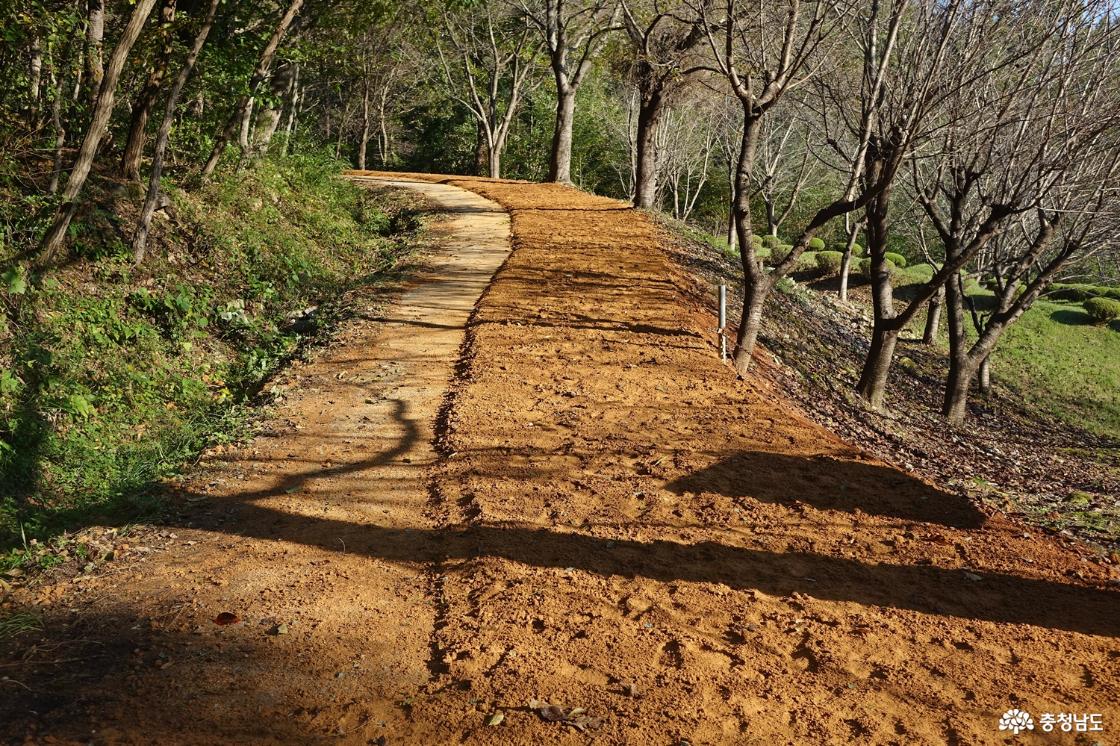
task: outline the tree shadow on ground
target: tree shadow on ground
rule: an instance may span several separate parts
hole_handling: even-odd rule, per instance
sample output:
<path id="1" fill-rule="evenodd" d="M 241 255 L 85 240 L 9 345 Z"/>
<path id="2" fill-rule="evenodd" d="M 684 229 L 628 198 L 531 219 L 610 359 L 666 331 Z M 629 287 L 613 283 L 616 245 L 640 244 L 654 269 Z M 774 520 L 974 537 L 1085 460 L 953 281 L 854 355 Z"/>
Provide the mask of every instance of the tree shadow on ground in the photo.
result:
<path id="1" fill-rule="evenodd" d="M 603 576 L 642 577 L 665 582 L 680 581 L 722 583 L 734 589 L 753 589 L 779 596 L 800 592 L 819 598 L 993 622 L 1026 624 L 1098 635 L 1120 636 L 1120 593 L 1005 573 L 985 572 L 979 576 L 973 569 L 885 563 L 871 564 L 857 559 L 798 551 L 776 552 L 707 541 L 695 542 L 612 539 L 527 525 L 474 525 L 444 529 L 392 528 L 286 514 L 264 506 L 243 503 L 224 512 L 220 524 L 209 523 L 212 529 L 254 538 L 292 541 L 337 552 L 345 545 L 346 552 L 395 562 L 410 563 L 497 557 L 537 568 L 573 568 Z"/>
<path id="2" fill-rule="evenodd" d="M 1078 309 L 1071 308 L 1054 310 L 1049 317 L 1054 321 L 1065 325 L 1076 326 L 1087 326 L 1093 324 L 1093 320 L 1088 313 Z"/>
<path id="3" fill-rule="evenodd" d="M 964 529 L 978 528 L 984 524 L 984 516 L 965 497 L 949 494 L 889 466 L 827 456 L 797 456 L 759 451 L 740 453 L 726 458 L 704 469 L 675 480 L 667 486 L 677 494 L 712 492 L 735 498 L 753 498 L 763 502 L 782 505 L 804 503 L 823 510 L 855 511 Z"/>

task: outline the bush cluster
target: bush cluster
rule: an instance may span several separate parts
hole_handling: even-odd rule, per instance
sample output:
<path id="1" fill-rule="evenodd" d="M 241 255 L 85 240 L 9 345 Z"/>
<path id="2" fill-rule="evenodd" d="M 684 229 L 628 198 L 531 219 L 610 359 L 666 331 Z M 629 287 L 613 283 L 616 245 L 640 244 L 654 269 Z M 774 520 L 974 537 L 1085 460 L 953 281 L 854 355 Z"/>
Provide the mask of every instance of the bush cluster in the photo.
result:
<path id="1" fill-rule="evenodd" d="M 1105 324 L 1116 320 L 1120 320 L 1120 300 L 1116 300 L 1111 298 L 1098 297 L 1096 298 L 1091 298 L 1083 302 L 1083 307 L 1096 323 L 1101 324 Z"/>
<path id="2" fill-rule="evenodd" d="M 893 252 L 886 252 L 884 255 L 887 260 L 897 268 L 905 268 L 908 262 L 903 255 Z"/>
<path id="3" fill-rule="evenodd" d="M 844 253 L 839 251 L 819 251 L 816 255 L 816 264 L 819 270 L 824 274 L 829 276 L 838 274 L 841 270 Z"/>
<path id="4" fill-rule="evenodd" d="M 1105 298 L 1120 301 L 1120 287 L 1114 287 L 1081 283 L 1076 284 L 1055 284 L 1050 295 L 1053 299 L 1075 302 L 1083 302 L 1095 298 Z"/>

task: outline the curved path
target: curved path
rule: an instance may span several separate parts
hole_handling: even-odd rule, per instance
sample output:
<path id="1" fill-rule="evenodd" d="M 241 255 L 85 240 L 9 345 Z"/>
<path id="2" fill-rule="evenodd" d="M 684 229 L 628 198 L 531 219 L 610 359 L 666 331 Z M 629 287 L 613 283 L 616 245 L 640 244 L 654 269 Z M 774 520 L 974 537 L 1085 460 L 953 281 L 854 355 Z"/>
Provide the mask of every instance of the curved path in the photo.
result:
<path id="1" fill-rule="evenodd" d="M 1120 598 L 1113 568 L 1079 546 L 1005 520 L 861 451 L 807 418 L 762 374 L 742 381 L 717 357 L 709 292 L 672 260 L 673 238 L 630 206 L 561 186 L 459 177 L 381 175 L 425 192 L 449 214 L 439 251 L 385 312 L 351 322 L 336 343 L 294 374 L 271 433 L 232 453 L 212 455 L 183 498 L 208 506 L 174 534 L 171 550 L 82 582 L 81 592 L 44 588 L 48 633 L 29 651 L 34 664 L 1 669 L 11 679 L 0 702 L 0 738 L 51 734 L 96 741 L 239 743 L 722 744 L 1002 744 L 998 717 L 1012 705 L 1035 713 L 1101 713 L 1105 733 L 1058 736 L 1064 744 L 1092 734 L 1108 743 L 1120 726 Z M 1051 738 L 1039 730 L 1019 737 L 1026 744 Z M 238 623 L 219 627 L 222 611 Z"/>
<path id="2" fill-rule="evenodd" d="M 491 201 L 458 187 L 418 182 L 381 182 L 420 191 L 443 217 L 432 230 L 434 248 L 387 308 L 371 306 L 344 326 L 336 340 L 310 363 L 292 369 L 285 397 L 264 434 L 239 451 L 210 453 L 182 491 L 185 502 L 206 504 L 183 529 L 163 534 L 171 546 L 147 562 L 84 581 L 79 589 L 65 589 L 69 604 L 81 604 L 81 612 L 68 619 L 65 609 L 49 608 L 45 627 L 52 636 L 30 651 L 34 663 L 18 673 L 2 670 L 20 683 L 0 689 L 0 742 L 60 736 L 67 739 L 145 743 L 305 742 L 320 738 L 373 742 L 379 732 L 407 730 L 426 741 L 424 725 L 409 725 L 408 700 L 432 678 L 431 634 L 439 613 L 438 577 L 427 562 L 438 554 L 438 542 L 412 540 L 413 532 L 430 532 L 440 522 L 430 511 L 429 470 L 435 459 L 435 426 L 459 357 L 468 316 L 510 249 L 508 214 Z M 235 624 L 215 624 L 223 612 L 236 617 Z M 375 559 L 387 552 L 401 559 Z"/>

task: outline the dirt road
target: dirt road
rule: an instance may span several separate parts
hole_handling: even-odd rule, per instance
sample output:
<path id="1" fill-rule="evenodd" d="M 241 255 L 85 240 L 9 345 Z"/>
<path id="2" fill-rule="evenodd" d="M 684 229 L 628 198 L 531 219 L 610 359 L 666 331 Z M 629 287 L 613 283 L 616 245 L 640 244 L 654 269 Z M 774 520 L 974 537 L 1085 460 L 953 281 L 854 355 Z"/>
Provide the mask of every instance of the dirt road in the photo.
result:
<path id="1" fill-rule="evenodd" d="M 12 677 L 31 689 L 10 687 L 0 708 L 1 735 L 38 740 L 49 734 L 80 741 L 152 743 L 301 742 L 320 737 L 366 740 L 366 733 L 408 725 L 407 700 L 431 679 L 431 635 L 439 617 L 439 581 L 429 560 L 438 556 L 428 474 L 438 457 L 434 442 L 439 414 L 460 356 L 468 316 L 509 250 L 509 217 L 499 206 L 466 190 L 434 184 L 393 182 L 421 192 L 444 216 L 433 230 L 433 250 L 386 307 L 372 294 L 359 317 L 348 322 L 331 347 L 287 376 L 288 393 L 263 435 L 239 451 L 211 453 L 181 491 L 180 499 L 205 506 L 171 537 L 170 546 L 153 560 L 68 585 L 39 589 L 39 605 L 46 608 L 48 638 L 32 654 L 32 661 L 70 660 L 58 666 L 32 665 Z M 67 614 L 68 604 L 81 604 L 76 614 Z M 409 731 L 423 738 L 422 723 Z"/>
<path id="2" fill-rule="evenodd" d="M 37 662 L 91 654 L 92 679 L 43 662 L 4 669 L 31 689 L 0 707 L 8 735 L 44 734 L 142 742 L 543 743 L 1006 743 L 998 717 L 1013 705 L 1031 711 L 1038 725 L 1018 742 L 1111 743 L 1120 731 L 1120 598 L 1109 569 L 1090 560 L 1082 548 L 982 513 L 966 501 L 868 456 L 809 421 L 761 377 L 741 382 L 715 353 L 707 293 L 670 261 L 657 227 L 628 206 L 556 185 L 413 176 L 460 186 L 502 205 L 511 215 L 514 250 L 479 302 L 446 399 L 439 404 L 448 373 L 429 373 L 431 360 L 451 361 L 428 333 L 461 327 L 429 303 L 478 297 L 481 268 L 458 280 L 440 259 L 378 322 L 360 323 L 299 375 L 272 436 L 214 460 L 194 483 L 208 487 L 211 505 L 169 549 L 143 565 L 85 581 L 83 592 L 40 590 L 50 617 Z M 1103 733 L 1042 733 L 1042 713 L 1101 714 Z M 449 233 L 498 216 L 483 202 L 456 206 Z M 224 609 L 239 615 L 240 623 L 221 627 L 212 621 Z"/>

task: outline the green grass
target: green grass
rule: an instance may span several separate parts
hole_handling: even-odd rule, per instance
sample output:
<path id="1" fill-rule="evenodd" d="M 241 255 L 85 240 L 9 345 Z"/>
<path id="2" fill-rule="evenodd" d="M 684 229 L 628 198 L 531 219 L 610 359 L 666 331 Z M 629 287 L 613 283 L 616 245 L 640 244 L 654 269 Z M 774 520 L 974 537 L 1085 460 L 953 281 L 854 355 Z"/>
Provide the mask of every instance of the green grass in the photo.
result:
<path id="1" fill-rule="evenodd" d="M 1099 435 L 1120 437 L 1120 323 L 1094 325 L 1080 303 L 1039 300 L 1014 324 L 1008 329 L 998 343 L 993 357 L 992 374 L 995 385 L 1007 387 L 1030 408 Z M 897 270 L 902 276 L 895 286 L 904 296 L 906 284 L 926 282 L 933 273 L 928 264 Z M 984 300 L 993 295 L 969 278 L 965 289 L 971 295 Z M 923 311 L 909 325 L 910 335 L 921 335 L 926 316 Z M 967 321 L 968 337 L 976 339 L 971 322 Z M 944 324 L 941 331 L 941 346 L 947 347 Z"/>
<path id="2" fill-rule="evenodd" d="M 0 329 L 0 548 L 19 546 L 98 519 L 125 520 L 158 512 L 161 506 L 151 485 L 174 472 L 207 445 L 239 438 L 245 431 L 250 401 L 260 386 L 297 348 L 301 336 L 288 327 L 291 313 L 325 302 L 370 279 L 393 263 L 405 246 L 394 237 L 412 229 L 407 210 L 394 214 L 371 195 L 337 178 L 340 165 L 325 158 L 295 156 L 264 162 L 254 169 L 220 179 L 196 192 L 171 191 L 174 220 L 163 220 L 144 267 L 134 271 L 113 223 L 128 224 L 113 204 L 88 211 L 73 231 L 75 262 L 24 288 L 5 285 L 6 315 Z"/>
<path id="3" fill-rule="evenodd" d="M 999 383 L 1006 385 L 1034 407 L 1065 421 L 1099 434 L 1120 437 L 1120 324 L 1094 325 L 1079 304 L 1039 301 L 1004 335 L 996 350 L 992 373 Z"/>

